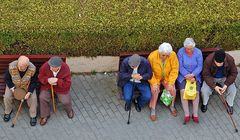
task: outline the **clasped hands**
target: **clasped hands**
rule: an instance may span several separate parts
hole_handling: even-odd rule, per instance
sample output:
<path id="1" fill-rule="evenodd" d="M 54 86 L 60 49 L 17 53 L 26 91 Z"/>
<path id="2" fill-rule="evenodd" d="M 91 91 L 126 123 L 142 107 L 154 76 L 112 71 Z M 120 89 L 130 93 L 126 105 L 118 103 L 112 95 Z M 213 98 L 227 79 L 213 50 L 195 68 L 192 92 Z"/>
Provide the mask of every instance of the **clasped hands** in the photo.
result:
<path id="1" fill-rule="evenodd" d="M 48 83 L 51 85 L 57 85 L 58 78 L 52 77 L 50 78 L 48 78 Z"/>
<path id="2" fill-rule="evenodd" d="M 131 77 L 135 80 L 136 80 L 140 81 L 142 78 L 143 77 L 139 74 L 132 74 Z"/>
<path id="3" fill-rule="evenodd" d="M 214 88 L 217 93 L 221 95 L 226 91 L 227 87 L 227 85 L 225 85 L 222 87 L 221 87 L 217 85 L 216 84 L 215 88 Z"/>
<path id="4" fill-rule="evenodd" d="M 187 74 L 186 76 L 185 74 L 185 79 L 190 81 L 192 83 L 196 81 L 194 74 Z"/>

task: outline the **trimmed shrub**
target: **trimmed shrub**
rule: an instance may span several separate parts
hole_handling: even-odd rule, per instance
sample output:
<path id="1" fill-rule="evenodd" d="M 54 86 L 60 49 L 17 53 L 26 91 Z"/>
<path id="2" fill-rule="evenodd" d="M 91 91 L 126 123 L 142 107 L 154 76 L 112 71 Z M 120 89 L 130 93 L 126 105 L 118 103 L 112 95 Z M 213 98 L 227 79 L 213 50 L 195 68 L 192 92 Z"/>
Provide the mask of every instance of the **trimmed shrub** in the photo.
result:
<path id="1" fill-rule="evenodd" d="M 28 54 L 65 54 L 69 56 L 79 56 L 116 55 L 123 51 L 150 51 L 156 49 L 163 42 L 168 42 L 172 44 L 174 48 L 181 48 L 183 42 L 186 37 L 193 37 L 200 48 L 221 46 L 227 50 L 240 49 L 240 5 L 238 0 L 200 0 L 196 1 L 178 0 L 164 0 L 160 1 L 156 0 L 113 0 L 109 1 L 103 0 L 74 1 L 68 0 L 36 0 L 34 1 L 28 0 L 22 1 L 2 1 L 0 11 L 1 15 L 0 22 L 0 54 L 7 54 L 23 53 Z"/>

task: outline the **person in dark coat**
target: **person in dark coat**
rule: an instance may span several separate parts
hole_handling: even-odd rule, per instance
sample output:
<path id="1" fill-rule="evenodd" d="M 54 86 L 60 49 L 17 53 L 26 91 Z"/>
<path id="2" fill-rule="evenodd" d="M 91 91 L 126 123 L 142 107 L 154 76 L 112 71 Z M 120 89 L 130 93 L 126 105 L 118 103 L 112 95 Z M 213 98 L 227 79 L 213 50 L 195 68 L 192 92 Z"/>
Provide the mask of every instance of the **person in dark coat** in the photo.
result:
<path id="1" fill-rule="evenodd" d="M 151 98 L 151 92 L 150 87 L 148 81 L 152 76 L 152 70 L 148 60 L 147 59 L 136 54 L 133 55 L 124 59 L 121 65 L 119 75 L 118 86 L 122 88 L 123 92 L 124 99 L 126 103 L 125 105 L 125 109 L 126 111 L 130 110 L 131 100 L 132 102 L 133 90 L 138 89 L 140 93 L 140 96 L 135 100 L 134 101 L 136 109 L 139 113 L 141 110 L 141 108 L 149 102 Z"/>
<path id="2" fill-rule="evenodd" d="M 235 84 L 235 80 L 237 76 L 238 73 L 237 68 L 234 61 L 234 58 L 228 54 L 222 49 L 221 49 L 214 52 L 208 56 L 205 60 L 202 74 L 204 79 L 203 85 L 201 89 L 202 95 L 203 103 L 201 107 L 202 112 L 206 112 L 207 110 L 207 104 L 210 96 L 214 90 L 219 94 L 221 95 L 223 94 L 226 98 L 227 103 L 228 107 L 228 112 L 233 115 L 233 105 L 234 101 L 237 91 Z"/>

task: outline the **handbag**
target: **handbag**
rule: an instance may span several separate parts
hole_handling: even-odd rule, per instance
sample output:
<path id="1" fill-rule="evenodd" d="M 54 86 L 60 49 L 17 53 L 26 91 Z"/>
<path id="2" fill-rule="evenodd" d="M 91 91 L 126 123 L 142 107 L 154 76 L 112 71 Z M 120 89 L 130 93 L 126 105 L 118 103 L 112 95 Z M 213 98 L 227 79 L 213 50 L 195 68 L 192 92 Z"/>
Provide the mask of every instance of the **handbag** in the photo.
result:
<path id="1" fill-rule="evenodd" d="M 196 90 L 196 81 L 194 82 L 192 82 L 188 80 L 186 80 L 186 83 L 184 92 L 183 99 L 188 100 L 195 100 L 197 92 L 196 94 L 197 91 Z"/>

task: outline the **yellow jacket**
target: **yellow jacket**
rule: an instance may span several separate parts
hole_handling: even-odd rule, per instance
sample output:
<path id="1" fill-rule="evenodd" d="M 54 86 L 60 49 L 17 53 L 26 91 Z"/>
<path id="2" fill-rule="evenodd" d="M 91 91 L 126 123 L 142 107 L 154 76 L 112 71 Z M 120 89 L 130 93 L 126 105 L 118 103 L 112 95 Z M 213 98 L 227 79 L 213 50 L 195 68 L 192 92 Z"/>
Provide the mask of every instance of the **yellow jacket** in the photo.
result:
<path id="1" fill-rule="evenodd" d="M 148 59 L 152 68 L 153 74 L 152 78 L 149 81 L 150 85 L 160 85 L 160 82 L 162 79 L 169 84 L 174 84 L 178 76 L 179 68 L 179 64 L 177 56 L 175 52 L 173 50 L 171 53 L 165 61 L 164 67 L 163 68 L 162 63 L 160 59 L 160 55 L 158 50 L 154 50 L 156 51 L 151 52 L 149 56 L 148 55 Z M 164 79 L 162 76 L 162 70 L 164 73 Z"/>

